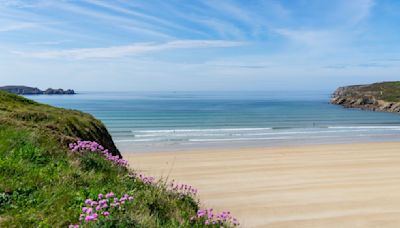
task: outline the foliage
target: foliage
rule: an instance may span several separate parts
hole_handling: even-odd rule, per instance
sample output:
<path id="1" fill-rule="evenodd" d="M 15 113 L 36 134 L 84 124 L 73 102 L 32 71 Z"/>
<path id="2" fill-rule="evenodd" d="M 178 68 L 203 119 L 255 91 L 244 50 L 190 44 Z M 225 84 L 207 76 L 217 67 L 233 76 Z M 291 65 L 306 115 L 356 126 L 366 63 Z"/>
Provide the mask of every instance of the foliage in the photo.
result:
<path id="1" fill-rule="evenodd" d="M 204 221 L 189 219 L 196 215 L 199 208 L 198 203 L 192 194 L 193 190 L 174 190 L 169 186 L 174 186 L 137 173 L 127 168 L 126 164 L 109 154 L 98 152 L 97 149 L 106 150 L 98 144 L 86 143 L 91 147 L 96 145 L 96 150 L 87 149 L 83 150 L 84 144 L 75 144 L 71 149 L 78 147 L 75 152 L 70 151 L 62 138 L 76 139 L 78 135 L 86 135 L 89 139 L 96 137 L 103 138 L 96 130 L 102 129 L 103 125 L 92 117 L 81 112 L 69 111 L 39 104 L 21 97 L 0 92 L 0 227 L 67 227 L 71 225 L 78 224 L 84 227 L 203 227 Z M 110 209 L 108 218 L 105 214 L 98 215 L 95 223 L 78 221 L 88 199 L 99 199 L 99 193 L 114 193 L 127 202 L 121 209 Z"/>
<path id="2" fill-rule="evenodd" d="M 63 145 L 67 145 L 80 139 L 90 140 L 98 142 L 108 148 L 113 155 L 120 155 L 112 140 L 112 139 L 104 125 L 101 122 L 90 115 L 76 110 L 68 110 L 38 103 L 28 99 L 9 93 L 0 90 L 0 125 L 4 125 L 16 127 L 20 129 L 24 128 L 34 132 L 39 135 L 51 135 Z"/>
<path id="3" fill-rule="evenodd" d="M 400 84 L 399 80 L 394 82 L 386 82 L 376 83 L 368 85 L 356 86 L 351 86 L 347 88 L 349 88 L 348 95 L 356 97 L 363 96 L 371 96 L 375 97 L 379 100 L 382 100 L 390 102 L 400 102 Z"/>
<path id="4" fill-rule="evenodd" d="M 97 197 L 100 192 L 113 192 L 120 195 L 128 193 L 136 198 L 133 203 L 134 210 L 128 210 L 123 219 L 114 222 L 127 222 L 126 218 L 132 218 L 138 227 L 160 227 L 164 226 L 175 227 L 179 224 L 189 224 L 189 217 L 198 210 L 197 204 L 192 197 L 180 197 L 180 194 L 171 192 L 162 184 L 145 184 L 140 179 L 129 176 L 129 171 L 126 167 L 117 165 L 96 153 L 87 153 L 81 156 L 70 152 L 59 145 L 58 141 L 50 136 L 42 138 L 26 130 L 19 130 L 2 126 L 0 130 L 0 187 L 0 215 L 2 223 L 0 226 L 19 226 L 23 227 L 42 226 L 66 226 L 77 223 L 79 219 L 76 215 L 80 214 L 84 199 Z"/>

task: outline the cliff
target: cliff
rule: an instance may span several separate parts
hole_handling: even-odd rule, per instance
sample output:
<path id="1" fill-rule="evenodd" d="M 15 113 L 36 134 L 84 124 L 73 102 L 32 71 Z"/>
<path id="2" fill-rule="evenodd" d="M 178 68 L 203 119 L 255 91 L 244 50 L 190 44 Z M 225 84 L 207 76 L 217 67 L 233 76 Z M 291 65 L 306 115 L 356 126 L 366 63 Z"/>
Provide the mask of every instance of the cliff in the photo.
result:
<path id="1" fill-rule="evenodd" d="M 204 218 L 195 220 L 191 219 L 196 215 L 200 205 L 191 193 L 182 192 L 182 188 L 172 188 L 171 184 L 163 181 L 156 182 L 154 178 L 145 176 L 127 167 L 126 161 L 110 155 L 104 149 L 109 149 L 115 155 L 120 155 L 104 125 L 90 115 L 77 111 L 63 109 L 41 104 L 17 95 L 0 91 L 0 227 L 72 227 L 119 227 L 203 227 Z M 75 141 L 79 138 L 88 141 L 67 145 Z"/>
<path id="2" fill-rule="evenodd" d="M 66 90 L 60 89 L 55 89 L 49 88 L 43 91 L 37 88 L 24 86 L 2 86 L 4 87 L 0 87 L 0 90 L 3 91 L 15 94 L 22 95 L 38 95 L 42 94 L 51 95 L 71 95 L 75 94 L 75 91 L 70 89 Z"/>
<path id="3" fill-rule="evenodd" d="M 38 103 L 28 99 L 6 92 L 0 91 L 0 125 L 7 125 L 34 131 L 38 134 L 47 135 L 54 137 L 64 145 L 74 142 L 78 139 L 96 141 L 108 148 L 113 155 L 121 155 L 106 128 L 101 122 L 90 115 L 79 111 L 62 109 Z"/>
<path id="4" fill-rule="evenodd" d="M 367 110 L 387 112 L 391 112 L 400 113 L 400 82 L 383 82 L 381 83 L 377 83 L 366 85 L 355 85 L 343 87 L 339 87 L 332 95 L 331 103 L 334 104 L 341 105 L 347 108 L 358 108 Z"/>

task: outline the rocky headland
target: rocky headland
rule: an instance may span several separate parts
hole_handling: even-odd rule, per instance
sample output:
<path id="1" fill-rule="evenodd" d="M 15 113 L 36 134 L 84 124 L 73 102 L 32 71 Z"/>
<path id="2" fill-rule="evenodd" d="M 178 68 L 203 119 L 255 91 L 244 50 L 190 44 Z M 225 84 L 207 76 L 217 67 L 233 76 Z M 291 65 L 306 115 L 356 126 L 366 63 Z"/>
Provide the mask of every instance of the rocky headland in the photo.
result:
<path id="1" fill-rule="evenodd" d="M 382 82 L 380 83 L 376 83 L 365 85 L 354 85 L 350 86 L 340 87 L 333 93 L 331 101 L 332 104 L 342 105 L 343 107 L 350 108 L 357 108 L 374 111 L 389 112 L 400 113 L 400 82 Z"/>
<path id="2" fill-rule="evenodd" d="M 37 88 L 33 87 L 23 86 L 2 86 L 4 87 L 0 87 L 0 90 L 11 93 L 19 95 L 39 95 L 43 94 L 46 95 L 71 95 L 75 94 L 75 91 L 71 89 L 64 90 L 62 89 L 55 89 L 49 88 L 45 90 L 41 90 Z"/>

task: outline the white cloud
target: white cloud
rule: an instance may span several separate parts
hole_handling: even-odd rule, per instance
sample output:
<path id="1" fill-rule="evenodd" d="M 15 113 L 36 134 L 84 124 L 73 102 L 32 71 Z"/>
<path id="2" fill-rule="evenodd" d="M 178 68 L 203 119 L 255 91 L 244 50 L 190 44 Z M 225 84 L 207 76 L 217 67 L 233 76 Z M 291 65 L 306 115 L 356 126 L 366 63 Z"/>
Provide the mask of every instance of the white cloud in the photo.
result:
<path id="1" fill-rule="evenodd" d="M 34 23 L 28 23 L 18 22 L 20 23 L 15 23 L 2 26 L 0 26 L 0 32 L 6 32 L 18 30 L 28 29 L 33 28 L 39 26 L 38 24 Z"/>
<path id="2" fill-rule="evenodd" d="M 311 47 L 316 47 L 320 48 L 322 47 L 326 47 L 335 43 L 339 42 L 341 39 L 339 32 L 332 30 L 306 30 L 284 29 L 275 29 L 274 31 L 279 34 L 294 42 Z"/>
<path id="3" fill-rule="evenodd" d="M 64 58 L 77 59 L 100 58 L 117 58 L 136 55 L 151 52 L 167 50 L 174 49 L 183 49 L 204 48 L 231 47 L 240 46 L 246 43 L 237 41 L 215 40 L 177 40 L 173 41 L 164 43 L 139 43 L 128 45 L 120 46 L 116 46 L 101 48 L 87 48 L 63 50 L 51 51 L 27 52 L 13 51 L 13 53 L 18 54 L 22 56 L 28 57 L 43 58 Z"/>
<path id="4" fill-rule="evenodd" d="M 368 17 L 372 9 L 375 4 L 374 0 L 354 0 L 350 1 L 346 0 L 344 4 L 344 10 L 348 13 L 350 20 L 350 24 L 355 24 L 359 23 Z"/>

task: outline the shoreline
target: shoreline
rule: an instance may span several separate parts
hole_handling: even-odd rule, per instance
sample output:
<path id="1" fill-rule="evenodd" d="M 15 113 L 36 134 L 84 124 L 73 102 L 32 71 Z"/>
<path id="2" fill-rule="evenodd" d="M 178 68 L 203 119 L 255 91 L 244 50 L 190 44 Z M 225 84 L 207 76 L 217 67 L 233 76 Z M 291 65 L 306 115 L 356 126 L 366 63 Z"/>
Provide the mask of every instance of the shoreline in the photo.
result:
<path id="1" fill-rule="evenodd" d="M 165 152 L 123 153 L 124 158 L 130 162 L 131 166 L 149 175 L 173 179 L 180 183 L 190 184 L 199 189 L 199 197 L 203 205 L 220 210 L 229 209 L 242 221 L 243 227 L 293 227 L 301 225 L 310 227 L 349 227 L 372 226 L 378 221 L 386 226 L 400 226 L 400 193 L 400 142 L 376 142 L 374 143 L 338 144 L 311 145 L 259 148 L 228 149 L 213 149 L 171 152 Z"/>
<path id="2" fill-rule="evenodd" d="M 116 144 L 122 153 L 130 154 L 131 153 L 171 153 L 193 151 L 201 152 L 202 151 L 219 151 L 245 149 L 274 149 L 290 147 L 294 147 L 330 145 L 362 144 L 369 143 L 385 143 L 400 142 L 399 135 L 383 135 L 385 136 L 380 136 L 364 138 L 359 138 L 355 137 L 351 138 L 337 137 L 331 137 L 324 140 L 319 139 L 312 141 L 309 139 L 304 140 L 298 139 L 286 140 L 278 140 L 274 142 L 263 142 L 259 140 L 236 141 L 218 142 L 214 142 L 191 144 L 157 144 L 142 146 L 133 145 L 129 143 L 125 144 L 117 141 Z"/>

